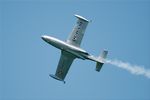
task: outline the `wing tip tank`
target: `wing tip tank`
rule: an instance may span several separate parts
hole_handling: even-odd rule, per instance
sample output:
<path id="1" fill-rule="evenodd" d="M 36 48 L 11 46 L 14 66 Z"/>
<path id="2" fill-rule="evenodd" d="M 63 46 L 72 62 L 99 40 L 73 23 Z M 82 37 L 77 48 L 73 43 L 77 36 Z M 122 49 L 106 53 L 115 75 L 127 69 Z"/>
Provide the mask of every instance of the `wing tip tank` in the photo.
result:
<path id="1" fill-rule="evenodd" d="M 51 74 L 49 74 L 49 76 L 57 80 L 62 81 L 65 85 L 66 82 L 55 75 Z"/>
<path id="2" fill-rule="evenodd" d="M 89 22 L 89 20 L 79 15 L 75 14 L 75 18 L 76 17 L 83 20 L 87 22 Z"/>

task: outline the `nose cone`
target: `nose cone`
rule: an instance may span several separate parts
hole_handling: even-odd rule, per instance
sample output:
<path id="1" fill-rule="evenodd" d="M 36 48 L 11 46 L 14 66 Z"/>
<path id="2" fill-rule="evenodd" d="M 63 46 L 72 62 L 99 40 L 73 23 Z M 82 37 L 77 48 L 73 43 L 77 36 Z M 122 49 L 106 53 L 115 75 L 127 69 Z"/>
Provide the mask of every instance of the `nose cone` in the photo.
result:
<path id="1" fill-rule="evenodd" d="M 41 38 L 46 42 L 48 42 L 48 37 L 46 35 L 42 35 Z"/>
<path id="2" fill-rule="evenodd" d="M 49 36 L 43 35 L 40 37 L 45 41 L 47 42 L 49 40 Z"/>
<path id="3" fill-rule="evenodd" d="M 40 37 L 44 40 L 45 40 L 45 36 L 43 35 Z"/>

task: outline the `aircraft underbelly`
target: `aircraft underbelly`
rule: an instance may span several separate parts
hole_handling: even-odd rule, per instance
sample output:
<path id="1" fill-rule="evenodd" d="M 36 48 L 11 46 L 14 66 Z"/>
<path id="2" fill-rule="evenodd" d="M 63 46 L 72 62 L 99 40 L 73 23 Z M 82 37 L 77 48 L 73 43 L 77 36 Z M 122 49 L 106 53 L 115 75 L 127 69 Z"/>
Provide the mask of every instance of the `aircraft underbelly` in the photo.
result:
<path id="1" fill-rule="evenodd" d="M 87 55 L 89 54 L 85 51 L 77 47 L 71 45 L 63 41 L 58 40 L 60 41 L 56 40 L 51 41 L 53 40 L 49 40 L 49 42 L 48 43 L 53 46 L 61 50 L 67 51 L 68 52 L 74 55 L 78 58 L 80 58 L 84 60 L 86 59 L 85 56 L 86 55 Z"/>

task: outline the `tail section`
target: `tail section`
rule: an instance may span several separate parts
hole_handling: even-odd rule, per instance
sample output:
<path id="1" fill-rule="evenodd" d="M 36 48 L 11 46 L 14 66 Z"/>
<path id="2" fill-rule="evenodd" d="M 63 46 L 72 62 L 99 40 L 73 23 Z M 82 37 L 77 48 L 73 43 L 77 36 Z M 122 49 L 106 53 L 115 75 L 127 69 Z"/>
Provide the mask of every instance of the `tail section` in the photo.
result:
<path id="1" fill-rule="evenodd" d="M 99 72 L 101 69 L 105 61 L 106 56 L 107 58 L 108 51 L 104 50 L 98 58 L 99 61 L 96 62 L 96 69 L 95 70 Z"/>

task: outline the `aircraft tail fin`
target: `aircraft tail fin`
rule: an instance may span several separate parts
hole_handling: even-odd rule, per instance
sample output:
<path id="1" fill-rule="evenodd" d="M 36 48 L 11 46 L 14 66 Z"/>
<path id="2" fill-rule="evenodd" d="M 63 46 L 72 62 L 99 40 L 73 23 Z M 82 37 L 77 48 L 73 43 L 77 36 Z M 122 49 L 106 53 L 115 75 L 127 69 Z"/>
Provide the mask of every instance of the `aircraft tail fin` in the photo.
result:
<path id="1" fill-rule="evenodd" d="M 105 62 L 105 58 L 107 57 L 108 51 L 104 50 L 98 58 L 98 60 L 100 61 L 96 62 L 96 69 L 95 70 L 99 72 L 100 71 L 102 67 Z"/>

